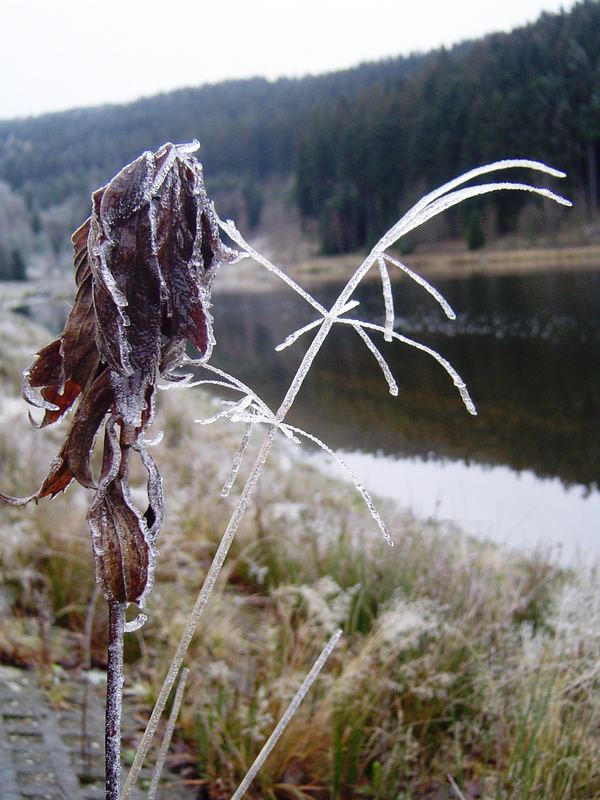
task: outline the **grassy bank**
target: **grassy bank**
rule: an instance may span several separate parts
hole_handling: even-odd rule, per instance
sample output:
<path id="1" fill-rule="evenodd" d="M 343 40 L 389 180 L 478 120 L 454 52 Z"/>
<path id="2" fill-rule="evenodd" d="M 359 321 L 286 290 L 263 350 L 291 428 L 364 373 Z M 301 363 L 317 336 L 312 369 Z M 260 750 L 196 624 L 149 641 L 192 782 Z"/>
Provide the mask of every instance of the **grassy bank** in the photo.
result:
<path id="1" fill-rule="evenodd" d="M 361 501 L 352 490 L 311 469 L 287 443 L 277 448 L 238 536 L 188 657 L 191 674 L 179 728 L 204 797 L 229 797 L 331 632 L 340 624 L 345 636 L 252 789 L 255 798 L 451 798 L 590 800 L 600 794 L 600 707 L 597 664 L 600 641 L 600 607 L 596 577 L 561 573 L 542 556 L 523 557 L 468 539 L 433 522 L 418 521 L 388 503 L 380 506 L 397 544 L 387 548 Z M 236 427 L 194 426 L 193 419 L 215 413 L 211 398 L 194 391 L 162 393 L 155 429 L 166 434 L 154 453 L 165 479 L 167 515 L 161 538 L 157 582 L 147 606 L 148 623 L 129 637 L 127 681 L 147 707 L 152 702 L 234 502 L 219 495 L 241 432 Z M 78 669 L 86 648 L 83 631 L 94 583 L 84 493 L 72 488 L 64 497 L 24 510 L 0 508 L 0 660 L 46 669 L 55 662 Z M 20 370 L 45 337 L 23 321 L 1 317 L 0 487 L 6 491 L 30 493 L 58 447 L 61 430 L 30 431 L 24 404 L 15 403 Z M 104 644 L 103 601 L 93 615 L 91 659 L 100 666 Z"/>
<path id="2" fill-rule="evenodd" d="M 499 275 L 525 275 L 546 272 L 565 272 L 596 271 L 600 269 L 600 244 L 535 247 L 524 247 L 517 244 L 511 247 L 497 248 L 491 245 L 487 248 L 473 252 L 466 249 L 460 242 L 445 241 L 406 255 L 397 254 L 405 263 L 428 279 L 464 278 L 474 274 Z M 305 257 L 286 265 L 286 271 L 303 286 L 315 286 L 327 281 L 342 282 L 363 258 L 365 253 L 355 253 L 350 255 Z M 242 262 L 230 267 L 220 275 L 217 289 L 225 289 L 251 291 L 263 291 L 278 284 L 266 272 L 259 272 L 249 263 Z M 392 272 L 392 280 L 401 280 L 400 273 Z"/>

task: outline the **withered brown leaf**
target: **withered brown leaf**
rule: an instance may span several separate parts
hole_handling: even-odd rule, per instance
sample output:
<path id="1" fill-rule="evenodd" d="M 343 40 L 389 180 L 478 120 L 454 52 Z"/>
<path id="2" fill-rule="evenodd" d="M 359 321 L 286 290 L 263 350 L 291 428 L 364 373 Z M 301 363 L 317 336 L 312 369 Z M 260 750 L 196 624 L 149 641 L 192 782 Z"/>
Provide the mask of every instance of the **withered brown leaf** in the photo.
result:
<path id="1" fill-rule="evenodd" d="M 77 295 L 61 336 L 39 351 L 32 365 L 24 372 L 23 395 L 29 403 L 45 410 L 40 427 L 56 423 L 78 402 L 70 429 L 39 490 L 31 497 L 17 498 L 0 494 L 0 502 L 19 506 L 64 491 L 73 480 L 95 491 L 87 516 L 92 535 L 96 575 L 108 600 L 142 602 L 151 584 L 156 556 L 155 542 L 163 516 L 162 480 L 144 444 L 143 436 L 152 421 L 157 374 L 168 380 L 181 380 L 173 371 L 186 362 L 186 343 L 196 346 L 202 360 L 208 359 L 214 343 L 210 310 L 210 287 L 217 267 L 236 255 L 221 242 L 216 216 L 205 191 L 202 168 L 193 154 L 199 144 L 165 145 L 154 153 L 145 152 L 92 195 L 92 215 L 72 236 Z M 138 453 L 148 473 L 148 507 L 143 514 L 132 501 L 128 481 L 128 461 L 131 450 Z M 90 461 L 95 441 L 104 423 L 103 464 L 99 480 L 95 482 Z"/>

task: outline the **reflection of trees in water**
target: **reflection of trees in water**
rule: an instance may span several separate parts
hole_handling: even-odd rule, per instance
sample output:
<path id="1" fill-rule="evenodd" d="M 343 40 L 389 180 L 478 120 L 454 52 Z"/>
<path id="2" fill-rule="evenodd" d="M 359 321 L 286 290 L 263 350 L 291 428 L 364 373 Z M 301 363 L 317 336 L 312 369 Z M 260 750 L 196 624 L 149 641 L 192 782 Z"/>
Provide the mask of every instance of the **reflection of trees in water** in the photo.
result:
<path id="1" fill-rule="evenodd" d="M 324 438 L 331 446 L 391 454 L 445 457 L 532 470 L 541 477 L 558 477 L 566 483 L 596 483 L 600 472 L 600 445 L 596 434 L 600 420 L 600 357 L 597 346 L 600 329 L 595 314 L 600 296 L 600 274 L 493 278 L 478 277 L 463 281 L 448 281 L 442 287 L 458 312 L 465 312 L 464 325 L 473 317 L 495 319 L 498 326 L 520 320 L 526 322 L 536 315 L 547 320 L 570 316 L 573 322 L 560 339 L 457 334 L 452 336 L 428 333 L 414 335 L 446 356 L 466 380 L 480 412 L 476 419 L 467 415 L 449 378 L 421 352 L 379 343 L 399 383 L 400 397 L 391 398 L 378 368 L 351 330 L 334 330 L 317 359 L 290 420 Z M 311 312 L 286 293 L 264 294 L 219 294 L 214 297 L 218 346 L 212 360 L 250 384 L 271 405 L 278 404 L 312 335 L 280 354 L 272 350 L 293 329 L 312 319 Z M 399 315 L 431 309 L 407 284 L 395 285 Z M 381 312 L 368 285 L 360 298 L 362 307 L 376 319 Z M 326 303 L 336 287 L 323 287 L 318 299 Z"/>

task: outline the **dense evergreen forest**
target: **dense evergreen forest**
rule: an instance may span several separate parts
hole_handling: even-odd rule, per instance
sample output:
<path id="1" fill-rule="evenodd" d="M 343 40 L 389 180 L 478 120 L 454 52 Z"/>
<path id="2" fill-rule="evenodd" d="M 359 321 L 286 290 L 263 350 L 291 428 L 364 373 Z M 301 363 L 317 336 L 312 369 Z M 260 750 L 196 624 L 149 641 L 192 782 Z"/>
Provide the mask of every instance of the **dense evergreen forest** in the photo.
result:
<path id="1" fill-rule="evenodd" d="M 180 90 L 120 106 L 104 106 L 0 123 L 0 193 L 14 210 L 24 200 L 34 238 L 41 229 L 56 250 L 88 204 L 90 191 L 108 179 L 118 168 L 146 149 L 154 149 L 165 141 L 185 141 L 198 137 L 210 190 L 226 199 L 227 209 L 251 226 L 259 221 L 266 181 L 293 177 L 296 204 L 306 225 L 319 233 L 324 252 L 339 252 L 363 247 L 422 192 L 472 166 L 501 157 L 520 156 L 545 160 L 569 173 L 566 190 L 591 217 L 598 207 L 600 159 L 600 2 L 584 0 L 567 13 L 545 14 L 533 25 L 422 55 L 392 59 L 322 76 L 271 82 L 259 78 Z M 466 234 L 472 247 L 482 243 L 485 235 L 500 235 L 515 229 L 527 198 L 510 194 L 449 217 L 452 235 Z M 0 231 L 0 271 L 23 271 L 18 243 Z"/>

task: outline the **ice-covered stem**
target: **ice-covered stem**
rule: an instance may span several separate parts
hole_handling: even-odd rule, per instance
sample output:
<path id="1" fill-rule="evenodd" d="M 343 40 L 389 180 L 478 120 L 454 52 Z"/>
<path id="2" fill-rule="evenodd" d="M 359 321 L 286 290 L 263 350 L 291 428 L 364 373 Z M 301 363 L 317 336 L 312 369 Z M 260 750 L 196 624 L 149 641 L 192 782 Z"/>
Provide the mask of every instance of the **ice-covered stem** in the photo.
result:
<path id="1" fill-rule="evenodd" d="M 271 752 L 311 687 L 342 634 L 342 630 L 338 629 L 329 640 L 315 663 L 297 691 L 280 720 L 231 799 L 232 800 L 240 800 L 247 790 L 251 783 Z"/>
<path id="2" fill-rule="evenodd" d="M 129 800 L 170 694 L 202 614 L 206 606 L 236 533 L 244 513 L 252 497 L 261 472 L 270 452 L 278 429 L 277 425 L 272 425 L 268 430 L 240 497 L 199 593 L 156 701 L 155 705 L 123 788 L 122 800 Z M 308 371 L 334 323 L 335 319 L 331 317 L 325 319 L 304 357 L 296 375 L 285 396 L 276 414 L 276 420 L 283 421 L 305 378 Z"/>
<path id="3" fill-rule="evenodd" d="M 168 722 L 158 755 L 148 793 L 148 800 L 155 800 L 161 775 L 163 770 L 165 761 L 173 734 L 176 722 L 179 712 L 189 672 L 189 668 L 183 668 L 179 681 Z"/>
<path id="4" fill-rule="evenodd" d="M 91 668 L 91 649 L 94 617 L 100 592 L 99 585 L 95 583 L 88 605 L 83 632 L 82 649 L 82 669 L 87 673 Z M 89 744 L 88 727 L 88 715 L 89 693 L 90 682 L 86 673 L 83 689 L 82 702 L 81 729 L 81 758 L 83 763 L 89 771 L 91 767 L 91 753 Z"/>
<path id="5" fill-rule="evenodd" d="M 105 766 L 106 800 L 119 800 L 120 790 L 121 760 L 121 725 L 123 674 L 123 641 L 126 604 L 115 600 L 109 600 L 108 605 L 109 610 L 108 631 L 109 638 L 108 645 L 107 676 L 105 726 Z"/>
<path id="6" fill-rule="evenodd" d="M 245 241 L 233 223 L 219 221 L 220 227 L 251 257 L 278 276 L 322 314 L 323 320 L 295 375 L 275 416 L 276 423 L 269 428 L 257 457 L 203 584 L 158 697 L 125 784 L 122 799 L 127 800 L 130 796 L 159 721 L 196 628 L 219 574 L 245 510 L 251 499 L 262 469 L 270 451 L 280 423 L 284 420 L 316 356 L 334 324 L 345 311 L 355 290 L 372 267 L 401 236 L 462 200 L 491 192 L 508 189 L 532 192 L 551 199 L 563 205 L 571 205 L 567 200 L 547 190 L 520 183 L 490 183 L 453 191 L 457 187 L 474 178 L 495 171 L 518 167 L 530 168 L 562 178 L 565 174 L 537 162 L 519 159 L 498 162 L 470 171 L 430 193 L 405 214 L 377 243 L 352 276 L 329 311 L 325 309 L 298 285 L 255 250 Z M 465 400 L 464 384 L 455 382 Z M 391 333 L 389 327 L 382 330 L 385 334 L 408 341 Z M 421 345 L 421 349 L 433 355 L 433 351 Z M 360 323 L 360 327 L 377 327 Z"/>
<path id="7" fill-rule="evenodd" d="M 178 646 L 160 691 L 150 718 L 124 785 L 121 800 L 130 798 L 145 758 L 149 749 L 164 709 L 201 616 L 211 594 L 245 510 L 252 496 L 261 471 L 270 452 L 277 430 L 277 426 L 271 426 L 266 436 L 236 507 L 203 583 L 188 621 L 180 639 Z"/>

